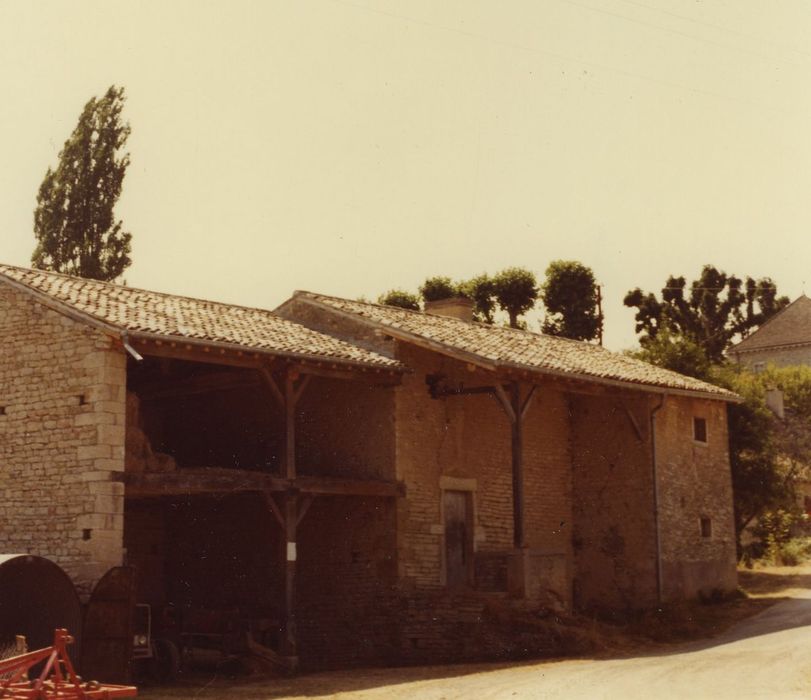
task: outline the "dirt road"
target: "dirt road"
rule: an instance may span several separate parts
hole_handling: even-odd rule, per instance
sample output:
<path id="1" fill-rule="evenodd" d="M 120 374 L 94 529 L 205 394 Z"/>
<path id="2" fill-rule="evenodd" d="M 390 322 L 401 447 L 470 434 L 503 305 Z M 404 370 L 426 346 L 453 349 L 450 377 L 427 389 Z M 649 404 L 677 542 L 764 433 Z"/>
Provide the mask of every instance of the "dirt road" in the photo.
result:
<path id="1" fill-rule="evenodd" d="M 534 698 L 619 698 L 623 700 L 675 698 L 811 698 L 811 589 L 804 587 L 779 591 L 787 599 L 742 622 L 712 640 L 661 649 L 654 653 L 609 660 L 572 660 L 505 665 L 458 666 L 409 669 L 387 669 L 320 674 L 295 679 L 240 685 L 237 695 L 234 687 L 180 688 L 164 694 L 143 693 L 143 697 L 156 700 L 173 697 L 221 698 L 236 697 L 258 700 L 312 698 L 357 698 L 363 700 L 397 700 L 416 699 L 435 700 L 470 699 L 482 700 Z M 802 583 L 807 585 L 809 577 L 804 576 Z"/>

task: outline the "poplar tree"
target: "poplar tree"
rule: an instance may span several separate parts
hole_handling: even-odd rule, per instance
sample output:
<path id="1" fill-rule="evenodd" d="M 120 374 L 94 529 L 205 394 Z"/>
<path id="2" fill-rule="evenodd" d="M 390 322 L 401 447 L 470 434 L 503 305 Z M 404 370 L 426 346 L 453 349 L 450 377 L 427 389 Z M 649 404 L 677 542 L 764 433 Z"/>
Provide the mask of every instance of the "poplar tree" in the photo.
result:
<path id="1" fill-rule="evenodd" d="M 111 86 L 102 98 L 94 97 L 85 105 L 76 127 L 60 152 L 56 169 L 49 168 L 39 189 L 34 217 L 34 230 L 37 244 L 30 261 L 35 268 L 60 272 L 87 278 L 109 281 L 119 277 L 130 264 L 131 234 L 123 230 L 121 221 L 115 219 L 113 209 L 121 193 L 123 179 L 131 158 L 123 150 L 130 131 L 130 125 L 121 119 L 125 98 L 123 88 Z"/>

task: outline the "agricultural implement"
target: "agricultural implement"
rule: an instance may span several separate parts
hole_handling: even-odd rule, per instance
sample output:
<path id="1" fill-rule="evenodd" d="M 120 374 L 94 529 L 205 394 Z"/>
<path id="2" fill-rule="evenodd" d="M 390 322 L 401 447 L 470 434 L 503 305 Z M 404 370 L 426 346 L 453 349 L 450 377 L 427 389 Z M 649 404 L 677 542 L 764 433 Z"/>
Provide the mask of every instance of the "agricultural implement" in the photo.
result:
<path id="1" fill-rule="evenodd" d="M 13 700 L 49 700 L 53 699 L 66 700 L 110 700 L 114 698 L 137 697 L 137 688 L 130 686 L 101 684 L 95 681 L 84 681 L 76 674 L 67 652 L 67 645 L 74 641 L 65 629 L 55 629 L 52 646 L 0 660 L 0 698 L 7 698 Z M 44 663 L 41 670 L 35 671 L 34 667 Z"/>

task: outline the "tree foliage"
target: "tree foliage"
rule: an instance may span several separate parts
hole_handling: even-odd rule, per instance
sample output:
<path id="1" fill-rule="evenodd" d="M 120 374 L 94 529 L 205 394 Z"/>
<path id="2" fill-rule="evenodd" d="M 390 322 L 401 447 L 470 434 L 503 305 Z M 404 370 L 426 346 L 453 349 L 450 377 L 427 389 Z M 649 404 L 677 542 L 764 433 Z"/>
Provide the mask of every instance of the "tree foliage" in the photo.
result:
<path id="1" fill-rule="evenodd" d="M 389 306 L 418 311 L 420 311 L 420 306 L 419 299 L 415 294 L 402 290 L 394 289 L 382 294 L 378 299 L 378 304 Z"/>
<path id="2" fill-rule="evenodd" d="M 603 320 L 598 308 L 598 290 L 595 278 L 591 269 L 578 262 L 558 260 L 551 263 L 546 270 L 546 279 L 542 289 L 542 300 L 547 312 L 542 329 L 544 333 L 579 340 L 593 340 L 600 335 Z"/>
<path id="3" fill-rule="evenodd" d="M 519 323 L 519 317 L 534 307 L 539 293 L 538 285 L 534 273 L 524 268 L 518 267 L 509 267 L 496 274 L 492 281 L 494 297 L 500 308 L 508 314 L 510 327 L 517 328 L 521 327 Z"/>
<path id="4" fill-rule="evenodd" d="M 424 302 L 437 301 L 462 295 L 464 295 L 459 288 L 459 286 L 453 283 L 450 277 L 442 276 L 437 276 L 426 279 L 419 289 L 420 294 Z"/>
<path id="5" fill-rule="evenodd" d="M 474 307 L 473 312 L 474 316 L 474 320 L 490 324 L 494 323 L 494 313 L 496 309 L 496 302 L 494 296 L 494 289 L 493 280 L 486 274 L 481 274 L 459 284 L 459 291 L 465 296 L 469 298 L 473 301 Z"/>
<path id="6" fill-rule="evenodd" d="M 59 154 L 59 162 L 55 170 L 49 168 L 39 189 L 34 217 L 34 228 L 37 244 L 31 259 L 35 268 L 57 271 L 88 278 L 108 281 L 117 278 L 130 265 L 131 234 L 122 230 L 122 222 L 115 220 L 113 209 L 121 193 L 124 176 L 130 161 L 129 154 L 121 152 L 131 131 L 129 124 L 121 120 L 125 97 L 123 88 L 111 86 L 102 98 L 93 98 L 85 105 L 76 127 Z"/>
<path id="7" fill-rule="evenodd" d="M 712 362 L 722 362 L 724 352 L 738 335 L 744 337 L 789 303 L 787 297 L 778 297 L 775 284 L 770 278 L 755 279 L 747 277 L 745 283 L 739 278 L 722 272 L 710 265 L 705 265 L 699 278 L 688 287 L 684 277 L 668 277 L 659 299 L 652 293 L 644 293 L 639 287 L 631 291 L 624 298 L 625 305 L 636 309 L 636 332 L 643 334 L 639 343 L 644 347 L 666 326 L 672 333 L 690 339 L 701 347 Z"/>
<path id="8" fill-rule="evenodd" d="M 711 365 L 703 349 L 692 339 L 672 333 L 668 327 L 662 327 L 655 337 L 649 339 L 641 349 L 630 354 L 636 358 L 679 373 L 701 379 L 707 379 L 710 371 Z"/>
<path id="9" fill-rule="evenodd" d="M 811 464 L 811 367 L 770 368 L 766 373 L 757 374 L 731 367 L 716 367 L 711 374 L 712 380 L 733 390 L 744 398 L 744 403 L 730 405 L 728 415 L 730 447 L 730 461 L 733 481 L 736 527 L 739 533 L 751 522 L 766 512 L 794 508 L 794 482 L 800 475 L 807 478 Z M 769 388 L 781 388 L 784 394 L 785 416 L 781 421 L 766 405 L 765 395 Z"/>

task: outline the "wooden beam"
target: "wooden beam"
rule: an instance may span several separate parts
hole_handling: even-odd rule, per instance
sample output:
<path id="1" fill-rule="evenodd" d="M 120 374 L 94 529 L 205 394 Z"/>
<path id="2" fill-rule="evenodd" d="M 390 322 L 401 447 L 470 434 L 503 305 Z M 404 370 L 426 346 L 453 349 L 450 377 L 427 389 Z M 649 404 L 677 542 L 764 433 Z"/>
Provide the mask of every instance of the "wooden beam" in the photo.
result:
<path id="1" fill-rule="evenodd" d="M 284 469 L 285 475 L 288 480 L 294 479 L 296 475 L 295 450 L 295 424 L 296 420 L 295 383 L 295 377 L 294 370 L 288 367 L 285 377 L 284 402 L 285 410 L 285 448 Z"/>
<path id="2" fill-rule="evenodd" d="M 638 441 L 642 442 L 644 438 L 641 427 L 635 416 L 625 402 L 622 402 L 622 406 L 632 426 L 637 437 Z"/>
<path id="3" fill-rule="evenodd" d="M 284 626 L 283 632 L 282 647 L 284 655 L 288 657 L 297 657 L 297 631 L 295 601 L 295 591 L 297 560 L 297 527 L 299 519 L 298 512 L 298 495 L 289 492 L 284 498 L 284 513 L 286 540 L 285 563 Z"/>
<path id="4" fill-rule="evenodd" d="M 161 357 L 186 361 L 249 368 L 255 368 L 267 356 L 249 351 L 229 351 L 193 344 L 185 343 L 181 340 L 161 342 L 144 340 L 130 337 L 130 343 L 143 357 Z"/>
<path id="5" fill-rule="evenodd" d="M 394 386 L 402 383 L 402 372 L 381 367 L 380 370 L 370 368 L 343 368 L 338 365 L 326 366 L 302 363 L 298 363 L 292 366 L 302 375 L 313 376 L 335 379 L 366 382 L 373 385 Z"/>
<path id="6" fill-rule="evenodd" d="M 136 392 L 141 400 L 145 401 L 156 400 L 240 389 L 254 388 L 258 387 L 258 378 L 236 371 L 223 371 L 192 377 L 175 379 L 167 377 L 158 382 L 151 382 L 136 388 Z"/>
<path id="7" fill-rule="evenodd" d="M 299 503 L 297 521 L 297 525 L 299 525 L 303 519 L 310 508 L 316 496 L 309 494 L 299 499 Z"/>
<path id="8" fill-rule="evenodd" d="M 525 419 L 533 400 L 536 393 L 537 385 L 533 384 L 527 396 L 524 401 L 520 412 L 520 416 L 522 421 Z"/>
<path id="9" fill-rule="evenodd" d="M 125 498 L 153 498 L 175 496 L 219 496 L 232 493 L 263 492 L 275 493 L 292 491 L 314 495 L 373 497 L 391 498 L 404 495 L 404 485 L 394 481 L 317 476 L 299 476 L 291 481 L 264 472 L 216 468 L 181 468 L 175 471 L 160 472 L 117 473 L 116 480 L 125 483 Z"/>
<path id="10" fill-rule="evenodd" d="M 515 424 L 517 422 L 517 418 L 520 414 L 514 408 L 510 399 L 507 395 L 503 387 L 500 383 L 497 383 L 494 388 L 497 397 L 511 424 Z"/>
<path id="11" fill-rule="evenodd" d="M 284 407 L 285 403 L 284 395 L 282 393 L 272 373 L 268 367 L 264 366 L 260 366 L 258 369 L 260 375 L 271 392 L 280 407 Z"/>
<path id="12" fill-rule="evenodd" d="M 285 520 L 280 509 L 279 508 L 272 493 L 265 491 L 263 491 L 264 498 L 270 510 L 284 531 L 286 525 Z"/>
<path id="13" fill-rule="evenodd" d="M 312 375 L 307 374 L 301 377 L 298 387 L 296 387 L 294 397 L 294 403 L 298 404 L 303 395 L 306 390 L 311 379 Z"/>
<path id="14" fill-rule="evenodd" d="M 520 419 L 512 421 L 512 472 L 514 535 L 514 544 L 517 549 L 525 546 L 524 523 L 523 457 L 523 425 L 521 405 L 521 391 L 519 382 L 513 382 L 511 386 L 511 406 L 514 415 Z"/>

